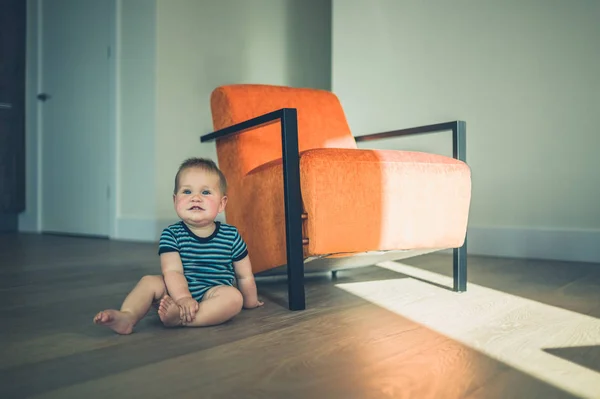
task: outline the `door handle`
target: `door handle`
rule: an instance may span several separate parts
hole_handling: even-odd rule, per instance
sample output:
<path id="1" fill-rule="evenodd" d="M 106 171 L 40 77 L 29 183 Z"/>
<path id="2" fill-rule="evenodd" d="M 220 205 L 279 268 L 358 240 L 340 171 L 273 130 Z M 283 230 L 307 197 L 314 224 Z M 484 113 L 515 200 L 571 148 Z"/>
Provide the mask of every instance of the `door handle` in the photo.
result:
<path id="1" fill-rule="evenodd" d="M 0 109 L 10 109 L 12 108 L 12 104 L 10 103 L 0 102 Z"/>
<path id="2" fill-rule="evenodd" d="M 45 93 L 41 93 L 37 95 L 37 99 L 42 101 L 46 101 L 46 100 L 51 98 L 51 96 L 49 94 Z"/>

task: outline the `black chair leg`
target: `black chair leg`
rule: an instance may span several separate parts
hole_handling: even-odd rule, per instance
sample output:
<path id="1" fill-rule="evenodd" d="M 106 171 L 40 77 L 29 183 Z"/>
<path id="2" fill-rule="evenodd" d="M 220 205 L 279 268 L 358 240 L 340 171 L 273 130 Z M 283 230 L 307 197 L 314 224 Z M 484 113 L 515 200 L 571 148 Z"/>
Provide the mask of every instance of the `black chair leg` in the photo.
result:
<path id="1" fill-rule="evenodd" d="M 288 298 L 289 310 L 304 310 L 305 308 L 304 272 L 303 271 L 304 265 L 302 256 L 301 256 L 288 262 Z"/>
<path id="2" fill-rule="evenodd" d="M 283 109 L 281 119 L 284 192 L 286 244 L 288 286 L 288 302 L 290 310 L 305 310 L 304 274 L 304 256 L 302 238 L 302 205 L 300 185 L 297 116 L 297 109 Z"/>
<path id="3" fill-rule="evenodd" d="M 457 292 L 465 292 L 467 289 L 467 242 L 465 237 L 465 241 L 462 247 L 453 249 L 453 290 Z"/>

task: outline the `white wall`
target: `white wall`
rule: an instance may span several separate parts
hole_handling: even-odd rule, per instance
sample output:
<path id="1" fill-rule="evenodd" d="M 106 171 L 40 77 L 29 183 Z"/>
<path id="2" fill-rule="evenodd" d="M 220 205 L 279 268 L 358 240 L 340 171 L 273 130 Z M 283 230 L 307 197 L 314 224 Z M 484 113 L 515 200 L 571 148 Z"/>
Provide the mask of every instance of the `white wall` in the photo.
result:
<path id="1" fill-rule="evenodd" d="M 156 105 L 156 0 L 121 0 L 117 36 L 118 47 L 117 98 L 117 225 L 116 238 L 152 239 L 154 237 L 156 208 L 155 187 Z"/>
<path id="2" fill-rule="evenodd" d="M 26 113 L 25 127 L 26 181 L 25 191 L 26 195 L 26 202 L 25 211 L 19 215 L 19 231 L 36 232 L 40 230 L 40 203 L 38 199 L 40 195 L 38 188 L 39 165 L 38 161 L 40 148 L 38 130 L 38 102 L 37 98 L 39 81 L 37 72 L 38 54 L 38 44 L 39 26 L 37 22 L 38 4 L 37 0 L 27 0 L 26 68 Z"/>
<path id="3" fill-rule="evenodd" d="M 320 0 L 299 1 L 293 0 L 256 0 L 250 1 L 228 0 L 213 1 L 183 0 L 157 0 L 157 96 L 155 174 L 155 197 L 157 201 L 157 218 L 165 221 L 176 217 L 172 204 L 173 179 L 179 165 L 185 158 L 193 156 L 207 156 L 216 160 L 215 143 L 200 143 L 199 136 L 213 131 L 209 99 L 211 91 L 219 85 L 231 83 L 261 83 L 311 87 L 329 89 L 331 69 L 331 2 Z"/>
<path id="4" fill-rule="evenodd" d="M 232 0 L 156 0 L 122 1 L 120 70 L 119 195 L 117 239 L 155 240 L 165 226 L 177 220 L 172 204 L 173 179 L 180 163 L 187 157 L 204 156 L 216 159 L 214 143 L 201 144 L 198 137 L 213 130 L 209 99 L 211 91 L 219 85 L 230 83 L 262 83 L 312 87 L 329 89 L 331 72 L 331 4 L 330 0 L 286 1 L 255 0 L 251 2 Z"/>
<path id="5" fill-rule="evenodd" d="M 155 241 L 164 227 L 177 219 L 172 207 L 173 179 L 179 164 L 189 156 L 206 156 L 216 158 L 214 143 L 200 144 L 199 136 L 212 131 L 209 98 L 211 91 L 219 85 L 230 83 L 266 83 L 329 89 L 331 84 L 331 0 L 280 1 L 260 0 L 245 2 L 234 0 L 117 0 L 116 22 L 115 119 L 114 166 L 116 171 L 115 206 L 116 219 L 111 238 Z M 24 231 L 40 231 L 39 208 L 42 200 L 40 195 L 38 105 L 35 97 L 38 91 L 38 25 L 36 20 L 38 0 L 28 0 L 27 139 L 27 209 L 19 218 L 19 230 Z"/>
<path id="6" fill-rule="evenodd" d="M 459 119 L 467 121 L 467 159 L 473 171 L 473 195 L 469 235 L 469 252 L 494 255 L 565 259 L 600 262 L 600 169 L 597 154 L 600 142 L 597 119 L 600 109 L 600 2 L 593 0 L 563 1 L 554 0 L 504 1 L 433 0 L 426 2 L 390 0 L 333 0 L 332 88 L 340 97 L 355 135 Z M 450 155 L 450 134 L 382 142 L 377 146 L 424 150 Z"/>

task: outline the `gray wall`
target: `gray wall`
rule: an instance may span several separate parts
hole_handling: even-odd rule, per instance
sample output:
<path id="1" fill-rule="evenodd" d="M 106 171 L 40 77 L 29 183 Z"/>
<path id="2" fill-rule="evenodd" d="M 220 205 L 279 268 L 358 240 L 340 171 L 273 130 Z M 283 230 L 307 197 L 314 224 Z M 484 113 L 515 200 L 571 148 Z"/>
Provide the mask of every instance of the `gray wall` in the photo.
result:
<path id="1" fill-rule="evenodd" d="M 212 130 L 209 97 L 212 90 L 219 85 L 230 83 L 266 83 L 331 89 L 331 0 L 282 1 L 262 0 L 244 1 L 228 0 L 116 0 L 116 110 L 114 156 L 117 181 L 113 238 L 141 240 L 155 240 L 167 223 L 177 220 L 172 204 L 172 184 L 178 165 L 188 156 L 206 156 L 216 158 L 214 143 L 200 144 L 199 136 Z M 40 205 L 39 138 L 36 98 L 38 82 L 38 62 L 37 0 L 28 0 L 27 141 L 27 210 L 19 218 L 20 231 L 40 231 L 39 210 Z"/>
<path id="2" fill-rule="evenodd" d="M 600 111 L 600 2 L 592 0 L 565 1 L 529 0 L 525 2 L 516 0 L 499 1 L 439 0 L 420 2 L 397 0 L 374 0 L 368 4 L 361 0 L 333 0 L 333 61 L 332 88 L 340 97 L 355 135 L 459 119 L 468 121 L 467 155 L 473 172 L 473 197 L 470 224 L 470 251 L 498 255 L 544 257 L 600 261 L 600 205 L 600 177 L 597 153 L 600 143 L 597 118 Z M 450 134 L 386 142 L 378 146 L 432 151 L 450 155 Z"/>
<path id="3" fill-rule="evenodd" d="M 173 177 L 180 163 L 188 156 L 208 156 L 216 159 L 214 143 L 201 144 L 198 137 L 213 130 L 209 100 L 210 92 L 219 85 L 233 83 L 261 83 L 311 87 L 329 89 L 331 72 L 331 2 L 319 0 L 256 0 L 250 1 L 228 0 L 213 1 L 183 0 L 158 0 L 157 17 L 157 73 L 156 84 L 157 96 L 155 174 L 157 209 L 156 217 L 160 219 L 175 217 L 172 204 Z M 135 202 L 131 202 L 131 208 L 135 208 Z"/>

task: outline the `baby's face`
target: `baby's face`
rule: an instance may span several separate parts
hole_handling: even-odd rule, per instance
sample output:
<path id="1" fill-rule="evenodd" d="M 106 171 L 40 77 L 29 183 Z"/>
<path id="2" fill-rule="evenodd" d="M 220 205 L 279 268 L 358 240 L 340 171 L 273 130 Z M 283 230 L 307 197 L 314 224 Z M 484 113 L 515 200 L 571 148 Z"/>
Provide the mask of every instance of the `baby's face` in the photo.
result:
<path id="1" fill-rule="evenodd" d="M 184 169 L 180 174 L 178 190 L 174 197 L 174 202 L 176 213 L 183 221 L 192 226 L 197 227 L 204 227 L 210 225 L 215 219 L 218 214 L 223 211 L 225 207 L 226 199 L 220 191 L 219 178 L 217 174 L 209 172 L 199 168 L 192 168 Z"/>

